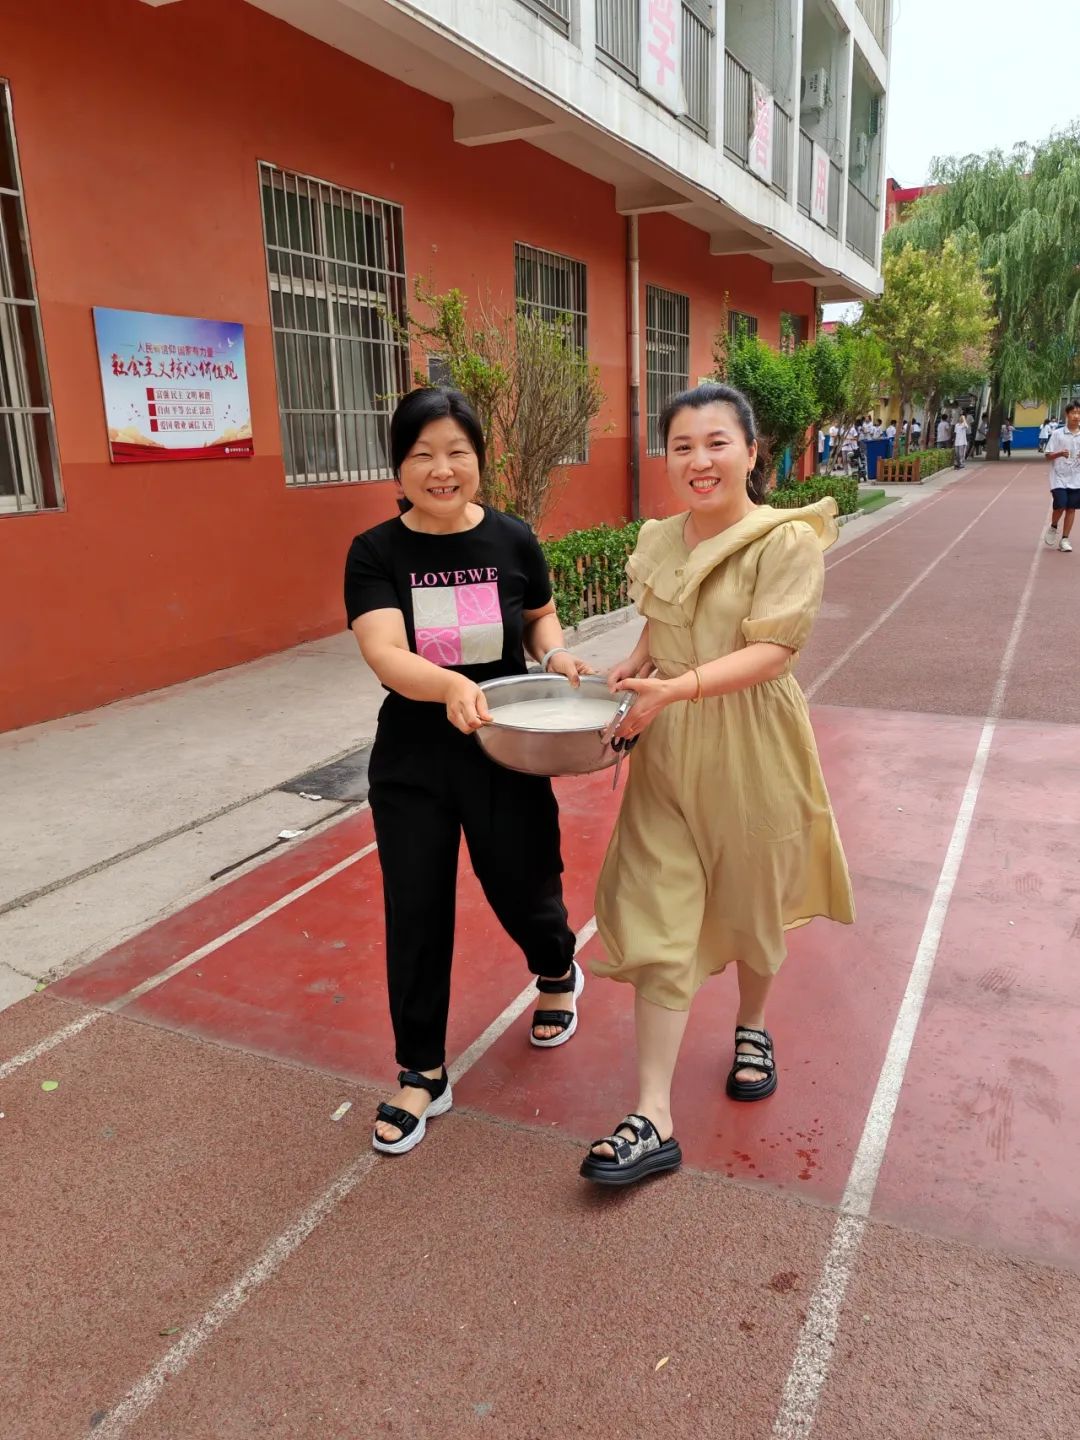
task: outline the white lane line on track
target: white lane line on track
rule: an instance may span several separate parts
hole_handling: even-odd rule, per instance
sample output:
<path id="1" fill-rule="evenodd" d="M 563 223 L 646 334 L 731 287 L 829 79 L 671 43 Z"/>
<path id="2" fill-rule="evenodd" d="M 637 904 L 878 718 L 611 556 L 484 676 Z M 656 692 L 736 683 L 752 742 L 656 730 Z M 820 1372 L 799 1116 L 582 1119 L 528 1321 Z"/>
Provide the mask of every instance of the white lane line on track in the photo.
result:
<path id="1" fill-rule="evenodd" d="M 16 1070 L 46 1054 L 57 1046 L 73 1038 L 101 1017 L 101 1011 L 88 1011 L 76 1020 L 56 1031 L 51 1033 L 20 1054 L 0 1064 L 0 1081 L 5 1079 Z"/>
<path id="2" fill-rule="evenodd" d="M 870 536 L 863 543 L 857 544 L 853 543 L 846 546 L 835 555 L 825 567 L 826 571 L 830 572 L 849 559 L 853 558 L 880 540 L 886 538 L 900 528 L 937 505 L 952 492 L 955 485 L 918 505 L 907 515 L 888 525 L 882 525 L 877 533 Z"/>
<path id="3" fill-rule="evenodd" d="M 378 1156 L 368 1151 L 336 1178 L 298 1218 L 268 1245 L 242 1275 L 216 1299 L 201 1317 L 127 1393 L 123 1398 L 88 1435 L 87 1440 L 116 1440 L 153 1404 L 166 1384 L 182 1372 L 206 1341 L 241 1309 L 248 1299 L 279 1270 L 310 1234 L 349 1196 L 372 1169 Z M 472 1067 L 537 995 L 532 981 L 448 1069 L 452 1082 L 457 1080 Z M 576 935 L 578 954 L 597 931 L 593 916 Z"/>
<path id="4" fill-rule="evenodd" d="M 1026 467 L 1022 467 L 978 513 L 920 573 L 856 640 L 804 689 L 807 699 L 811 700 L 889 619 L 977 524 L 989 510 L 1000 500 Z"/>
<path id="5" fill-rule="evenodd" d="M 818 1403 L 828 1377 L 841 1311 L 868 1219 L 915 1036 L 969 835 L 997 724 L 1003 712 L 1006 692 L 1037 576 L 1043 543 L 1041 530 L 998 675 L 915 958 L 845 1190 L 823 1268 L 800 1335 L 772 1432 L 774 1440 L 807 1440 L 812 1431 Z"/>
<path id="6" fill-rule="evenodd" d="M 374 852 L 378 846 L 372 842 L 278 899 L 237 925 L 148 978 L 101 1008 L 89 1012 L 70 1024 L 47 1036 L 25 1051 L 0 1064 L 0 1080 L 78 1034 L 108 1014 L 115 1013 L 271 917 Z"/>
<path id="7" fill-rule="evenodd" d="M 536 998 L 535 988 L 531 983 L 518 995 L 468 1048 L 447 1069 L 453 1083 L 475 1064 L 478 1059 L 485 1053 Z M 580 952 L 596 933 L 597 928 L 594 916 L 578 933 L 576 940 L 576 951 Z"/>

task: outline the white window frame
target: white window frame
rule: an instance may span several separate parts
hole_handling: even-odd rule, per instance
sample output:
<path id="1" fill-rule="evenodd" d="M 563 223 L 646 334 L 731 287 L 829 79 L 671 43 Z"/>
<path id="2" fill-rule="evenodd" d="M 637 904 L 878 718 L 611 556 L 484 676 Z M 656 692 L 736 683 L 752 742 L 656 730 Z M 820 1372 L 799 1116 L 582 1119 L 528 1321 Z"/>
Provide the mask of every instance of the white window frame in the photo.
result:
<path id="1" fill-rule="evenodd" d="M 407 318 L 402 206 L 260 161 L 260 197 L 275 360 L 286 483 L 290 488 L 385 481 L 394 478 L 389 461 L 389 420 L 397 400 L 408 386 L 408 350 L 402 334 Z M 370 372 L 375 410 L 365 418 L 377 425 L 376 447 L 381 444 L 387 463 L 372 467 L 348 464 L 350 438 L 357 458 L 369 453 L 374 440 L 361 418 L 366 412 L 343 408 L 343 370 L 344 344 L 353 347 L 349 364 L 366 370 L 369 346 L 381 352 L 383 372 L 393 382 L 388 390 L 375 393 L 376 376 L 373 359 Z M 331 253 L 324 208 L 327 204 L 371 218 L 382 227 L 384 265 Z M 299 365 L 301 337 L 327 346 L 329 373 L 318 372 L 320 381 L 329 380 L 331 407 L 298 405 L 288 358 L 290 336 Z M 312 221 L 312 249 L 303 249 L 303 236 L 270 235 L 264 195 L 268 188 L 306 202 Z M 272 300 L 275 293 L 317 300 L 325 307 L 326 329 L 309 330 L 277 321 Z M 332 444 L 338 462 L 333 469 L 307 469 L 307 419 L 310 423 L 313 449 L 319 432 Z M 337 306 L 349 306 L 357 316 L 375 314 L 378 333 L 370 337 L 347 334 L 338 327 Z M 351 271 L 381 280 L 379 287 L 347 283 Z M 278 262 L 287 257 L 290 274 L 274 268 L 272 253 Z M 296 447 L 293 422 L 299 418 L 300 446 Z M 290 455 L 305 467 L 290 469 Z M 277 347 L 280 338 L 285 356 L 284 368 Z"/>
<path id="2" fill-rule="evenodd" d="M 561 315 L 570 318 L 574 346 L 583 359 L 588 357 L 587 267 L 585 262 L 522 242 L 515 242 L 515 304 L 540 312 L 542 319 L 554 323 Z M 566 276 L 575 305 L 559 305 L 551 294 L 545 296 L 540 268 L 544 265 Z M 536 293 L 525 294 L 520 283 L 524 263 L 535 263 L 538 283 Z M 589 459 L 589 437 L 586 433 L 579 451 L 563 460 L 566 466 L 585 464 Z"/>
<path id="3" fill-rule="evenodd" d="M 796 312 L 782 312 L 780 316 L 780 350 L 784 353 L 791 353 L 800 346 L 807 343 L 809 326 L 807 316 Z M 784 324 L 785 319 L 789 322 L 790 331 L 785 337 Z"/>
<path id="4" fill-rule="evenodd" d="M 669 399 L 689 387 L 690 326 L 690 301 L 688 296 L 649 284 L 646 288 L 646 454 L 653 457 L 664 455 L 664 448 L 659 429 L 659 418 Z M 667 395 L 662 393 L 664 380 L 669 382 Z"/>
<path id="5" fill-rule="evenodd" d="M 0 150 L 6 149 L 14 185 L 0 185 L 0 405 L 0 445 L 6 450 L 13 477 L 13 494 L 0 494 L 0 516 L 63 509 L 55 422 L 28 229 L 9 83 L 0 79 Z M 28 295 L 18 295 L 12 257 L 16 246 L 22 251 Z M 33 367 L 39 378 L 39 394 L 33 394 L 26 346 L 33 347 Z M 33 428 L 45 424 L 44 444 Z M 30 324 L 20 327 L 20 318 L 28 315 Z"/>
<path id="6" fill-rule="evenodd" d="M 757 338 L 759 325 L 758 317 L 748 312 L 744 312 L 734 309 L 729 309 L 728 316 L 728 333 L 729 339 L 733 340 L 738 337 L 741 322 L 745 322 L 746 332 L 750 338 Z"/>

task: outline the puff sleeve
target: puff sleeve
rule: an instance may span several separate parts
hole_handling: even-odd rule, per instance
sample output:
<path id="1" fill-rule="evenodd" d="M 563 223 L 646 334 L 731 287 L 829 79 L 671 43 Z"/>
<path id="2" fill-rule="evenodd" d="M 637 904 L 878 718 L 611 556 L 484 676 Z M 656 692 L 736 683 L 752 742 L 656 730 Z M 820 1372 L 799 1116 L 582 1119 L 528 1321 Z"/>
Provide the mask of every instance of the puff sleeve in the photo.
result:
<path id="1" fill-rule="evenodd" d="M 660 527 L 655 520 L 648 520 L 639 533 L 635 547 L 626 564 L 629 600 L 644 615 L 643 600 L 658 563 L 657 540 Z"/>
<path id="2" fill-rule="evenodd" d="M 778 527 L 770 533 L 760 555 L 750 615 L 742 621 L 742 634 L 747 644 L 767 642 L 780 645 L 798 653 L 809 638 L 821 604 L 824 578 L 824 559 L 819 539 L 810 525 L 796 521 Z"/>

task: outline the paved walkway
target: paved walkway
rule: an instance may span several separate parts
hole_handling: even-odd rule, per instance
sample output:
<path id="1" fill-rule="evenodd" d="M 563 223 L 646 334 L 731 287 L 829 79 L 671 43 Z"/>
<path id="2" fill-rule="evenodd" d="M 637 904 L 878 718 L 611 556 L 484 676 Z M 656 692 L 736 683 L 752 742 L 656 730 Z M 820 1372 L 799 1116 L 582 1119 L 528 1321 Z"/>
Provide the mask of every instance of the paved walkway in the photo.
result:
<path id="1" fill-rule="evenodd" d="M 1072 1440 L 1080 1394 L 1080 1211 L 1076 854 L 1080 852 L 1080 681 L 1045 641 L 1044 617 L 1077 613 L 1077 561 L 1040 546 L 1046 499 L 1041 467 L 982 465 L 869 527 L 851 526 L 828 560 L 827 607 L 801 667 L 855 881 L 860 924 L 798 931 L 772 1013 L 782 1084 L 766 1105 L 734 1107 L 723 1098 L 734 997 L 727 977 L 703 991 L 688 1034 L 675 1100 L 687 1168 L 626 1195 L 596 1194 L 575 1177 L 581 1151 L 632 1099 L 632 1017 L 627 988 L 593 980 L 584 993 L 580 1036 L 555 1053 L 528 1047 L 524 968 L 465 875 L 451 1031 L 456 1107 L 410 1158 L 376 1162 L 367 1146 L 371 1110 L 391 1071 L 383 995 L 378 861 L 366 810 L 349 811 L 0 1015 L 0 1138 L 5 1156 L 1 1432 L 5 1440 L 128 1436 L 170 1440 L 542 1437 L 603 1433 L 638 1440 L 734 1433 L 797 1440 L 1013 1437 Z M 591 893 L 617 801 L 604 775 L 561 783 L 571 912 L 586 957 L 594 947 Z"/>

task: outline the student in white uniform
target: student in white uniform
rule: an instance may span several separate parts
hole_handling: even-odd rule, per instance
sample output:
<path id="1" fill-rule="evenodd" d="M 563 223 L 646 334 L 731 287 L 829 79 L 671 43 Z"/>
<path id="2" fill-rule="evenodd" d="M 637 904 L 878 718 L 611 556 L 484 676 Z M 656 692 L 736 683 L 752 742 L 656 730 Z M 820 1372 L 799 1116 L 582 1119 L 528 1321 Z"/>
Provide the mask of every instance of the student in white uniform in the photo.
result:
<path id="1" fill-rule="evenodd" d="M 956 420 L 953 431 L 954 469 L 961 470 L 966 467 L 966 456 L 969 431 L 967 417 L 962 413 Z"/>
<path id="2" fill-rule="evenodd" d="M 1065 407 L 1066 425 L 1053 430 L 1046 443 L 1045 454 L 1051 465 L 1052 519 L 1045 536 L 1046 544 L 1068 554 L 1073 548 L 1069 539 L 1077 510 L 1080 509 L 1080 400 L 1073 400 Z"/>

